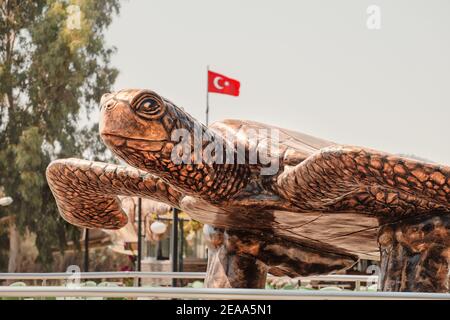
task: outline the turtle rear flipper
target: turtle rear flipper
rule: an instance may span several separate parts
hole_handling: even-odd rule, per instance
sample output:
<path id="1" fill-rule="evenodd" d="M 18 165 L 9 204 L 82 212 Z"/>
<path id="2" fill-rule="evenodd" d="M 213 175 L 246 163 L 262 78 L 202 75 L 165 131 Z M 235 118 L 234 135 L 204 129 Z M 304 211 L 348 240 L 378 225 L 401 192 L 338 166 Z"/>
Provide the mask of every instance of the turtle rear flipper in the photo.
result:
<path id="1" fill-rule="evenodd" d="M 413 214 L 422 214 L 439 211 L 450 212 L 450 168 L 443 166 L 421 162 L 364 148 L 345 146 L 335 146 L 320 150 L 292 169 L 285 172 L 278 177 L 276 187 L 280 194 L 291 201 L 293 205 L 305 210 L 321 212 L 352 212 L 368 214 L 374 214 L 381 217 L 391 217 L 396 219 Z"/>
<path id="2" fill-rule="evenodd" d="M 280 175 L 277 180 L 277 189 L 281 195 L 299 209 L 341 215 L 347 212 L 376 216 L 379 223 L 378 242 L 381 254 L 380 277 L 380 287 L 382 291 L 448 292 L 449 288 L 448 282 L 450 241 L 450 168 L 383 153 L 365 148 L 342 146 L 323 149 L 296 166 Z M 346 233 L 346 243 L 354 246 L 358 239 L 351 233 Z M 322 230 L 326 231 L 327 225 L 323 225 Z M 354 223 L 349 219 L 348 224 Z"/>
<path id="3" fill-rule="evenodd" d="M 139 196 L 166 203 L 172 206 L 178 206 L 181 194 L 161 179 L 143 171 L 130 167 L 78 159 L 62 159 L 51 162 L 46 171 L 47 180 L 55 198 L 61 215 L 64 219 L 73 224 L 82 227 L 90 228 L 119 229 L 126 225 L 128 219 L 121 207 L 120 202 L 117 196 Z"/>

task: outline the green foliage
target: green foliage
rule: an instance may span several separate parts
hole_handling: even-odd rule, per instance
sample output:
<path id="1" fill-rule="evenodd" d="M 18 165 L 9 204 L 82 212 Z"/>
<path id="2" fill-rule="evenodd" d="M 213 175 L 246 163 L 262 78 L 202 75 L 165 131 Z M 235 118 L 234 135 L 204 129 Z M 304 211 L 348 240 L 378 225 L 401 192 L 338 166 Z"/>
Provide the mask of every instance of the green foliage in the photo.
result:
<path id="1" fill-rule="evenodd" d="M 80 125 L 81 114 L 89 115 L 103 93 L 109 91 L 119 71 L 110 66 L 110 58 L 115 49 L 105 46 L 104 32 L 111 22 L 113 15 L 119 13 L 119 0 L 1 0 L 0 5 L 0 183 L 6 194 L 14 199 L 13 205 L 0 209 L 0 216 L 14 215 L 20 232 L 28 229 L 37 234 L 36 244 L 39 250 L 39 262 L 46 266 L 51 264 L 52 251 L 56 248 L 63 250 L 68 240 L 78 241 L 79 231 L 66 223 L 59 217 L 55 203 L 45 179 L 45 170 L 50 160 L 61 157 L 86 156 L 95 159 L 104 158 L 104 147 L 99 142 L 95 127 Z M 69 5 L 77 5 L 80 10 L 79 27 L 73 28 L 68 23 L 70 17 Z"/>

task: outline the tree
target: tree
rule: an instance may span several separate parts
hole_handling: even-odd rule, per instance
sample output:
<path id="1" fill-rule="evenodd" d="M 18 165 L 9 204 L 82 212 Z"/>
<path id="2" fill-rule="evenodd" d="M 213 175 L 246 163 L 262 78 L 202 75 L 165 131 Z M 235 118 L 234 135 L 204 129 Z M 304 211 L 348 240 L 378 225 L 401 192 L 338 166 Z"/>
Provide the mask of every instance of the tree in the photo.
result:
<path id="1" fill-rule="evenodd" d="M 18 234 L 28 230 L 37 234 L 36 243 L 39 253 L 38 261 L 47 267 L 51 264 L 52 251 L 56 248 L 63 250 L 68 240 L 78 241 L 79 231 L 62 220 L 58 214 L 54 200 L 45 179 L 45 169 L 51 160 L 62 157 L 90 155 L 101 155 L 104 150 L 97 141 L 96 126 L 80 125 L 83 115 L 88 115 L 97 104 L 102 94 L 109 91 L 119 72 L 110 65 L 110 58 L 116 49 L 105 46 L 104 32 L 120 9 L 119 0 L 0 0 L 0 183 L 7 195 L 15 199 L 11 206 L 0 209 L 0 217 L 10 216 L 10 257 L 17 253 L 16 241 Z M 14 263 L 10 261 L 9 272 L 14 271 Z"/>

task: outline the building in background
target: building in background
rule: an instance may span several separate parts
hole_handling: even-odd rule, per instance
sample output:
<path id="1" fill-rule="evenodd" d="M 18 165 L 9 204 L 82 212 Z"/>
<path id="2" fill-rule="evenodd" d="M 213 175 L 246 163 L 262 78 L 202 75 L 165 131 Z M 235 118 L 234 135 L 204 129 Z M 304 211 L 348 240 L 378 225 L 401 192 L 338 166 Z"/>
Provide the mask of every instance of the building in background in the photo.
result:
<path id="1" fill-rule="evenodd" d="M 172 208 L 165 204 L 143 198 L 141 208 L 142 212 L 143 234 L 142 259 L 141 263 L 142 267 L 142 271 L 171 271 L 172 265 L 170 259 L 171 253 L 172 221 Z M 190 272 L 206 272 L 207 257 L 206 246 L 203 239 L 202 224 L 191 219 L 188 215 L 181 212 L 179 216 L 178 241 L 178 259 L 179 263 L 178 270 Z M 128 224 L 120 230 L 104 230 L 109 236 L 111 240 L 110 249 L 117 253 L 129 256 L 136 260 L 138 253 L 138 197 L 121 197 L 122 207 L 128 216 L 129 220 Z M 144 284 L 161 285 L 169 285 L 171 280 L 161 279 L 147 279 Z M 159 226 L 160 230 L 156 230 L 155 225 Z M 156 233 L 152 231 L 164 231 L 161 233 Z"/>

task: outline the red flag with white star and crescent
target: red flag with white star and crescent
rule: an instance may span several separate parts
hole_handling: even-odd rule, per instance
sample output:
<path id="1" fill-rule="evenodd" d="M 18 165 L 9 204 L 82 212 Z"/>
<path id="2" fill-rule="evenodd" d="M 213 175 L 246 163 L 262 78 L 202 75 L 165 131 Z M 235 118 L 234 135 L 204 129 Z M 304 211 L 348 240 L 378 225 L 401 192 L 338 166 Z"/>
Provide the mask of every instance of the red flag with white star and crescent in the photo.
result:
<path id="1" fill-rule="evenodd" d="M 236 80 L 208 70 L 208 92 L 224 94 L 235 96 L 239 96 L 240 82 Z"/>

